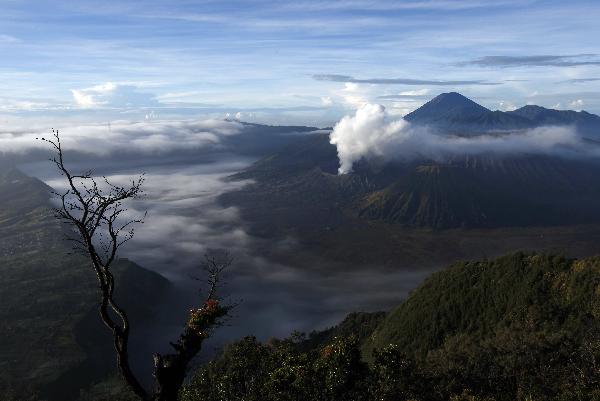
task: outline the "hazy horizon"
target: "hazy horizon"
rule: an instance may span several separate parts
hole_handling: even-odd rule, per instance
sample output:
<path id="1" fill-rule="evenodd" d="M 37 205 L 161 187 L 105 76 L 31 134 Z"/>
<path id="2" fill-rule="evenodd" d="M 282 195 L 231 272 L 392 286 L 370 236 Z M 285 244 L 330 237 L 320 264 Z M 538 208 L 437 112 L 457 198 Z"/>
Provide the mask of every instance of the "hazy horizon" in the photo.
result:
<path id="1" fill-rule="evenodd" d="M 309 1 L 289 3 L 264 0 L 254 2 L 182 1 L 107 1 L 100 7 L 92 2 L 14 0 L 0 4 L 0 51 L 9 56 L 0 63 L 0 127 L 9 128 L 32 123 L 46 125 L 77 122 L 146 121 L 177 119 L 235 118 L 251 122 L 329 126 L 365 103 L 382 103 L 392 115 L 403 116 L 440 92 L 458 91 L 491 109 L 510 110 L 527 104 L 600 113 L 600 78 L 596 39 L 600 34 L 592 1 L 545 1 L 417 0 L 394 2 L 356 0 L 335 2 Z"/>

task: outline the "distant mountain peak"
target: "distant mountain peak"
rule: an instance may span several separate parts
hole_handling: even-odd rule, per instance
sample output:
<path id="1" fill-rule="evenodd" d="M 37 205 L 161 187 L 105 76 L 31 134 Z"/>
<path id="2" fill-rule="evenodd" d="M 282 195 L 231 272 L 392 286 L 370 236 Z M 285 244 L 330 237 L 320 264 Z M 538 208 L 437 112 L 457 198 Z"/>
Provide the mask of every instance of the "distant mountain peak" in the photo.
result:
<path id="1" fill-rule="evenodd" d="M 509 114 L 526 118 L 532 122 L 535 126 L 550 125 L 568 125 L 575 126 L 581 134 L 597 138 L 600 133 L 600 117 L 596 115 L 583 111 L 563 110 L 559 110 L 547 108 L 535 105 L 527 105 L 513 111 L 506 113 Z"/>
<path id="2" fill-rule="evenodd" d="M 449 92 L 440 94 L 413 112 L 405 116 L 405 119 L 412 122 L 431 124 L 444 123 L 450 121 L 461 121 L 475 118 L 479 118 L 491 112 L 491 111 L 459 93 L 455 92 Z"/>
<path id="3" fill-rule="evenodd" d="M 520 110 L 552 110 L 547 108 L 537 105 L 528 104 L 520 108 L 518 109 Z"/>
<path id="4" fill-rule="evenodd" d="M 445 101 L 444 102 L 450 101 L 455 102 L 461 102 L 467 104 L 474 104 L 480 107 L 482 107 L 472 100 L 465 96 L 457 92 L 446 92 L 440 94 L 431 100 L 432 103 L 439 102 Z"/>
<path id="5" fill-rule="evenodd" d="M 448 92 L 438 95 L 419 109 L 432 109 L 443 108 L 458 111 L 468 112 L 480 114 L 491 111 L 490 110 L 482 106 L 458 92 Z"/>
<path id="6" fill-rule="evenodd" d="M 528 104 L 515 110 L 509 112 L 509 113 L 522 116 L 524 117 L 531 118 L 536 116 L 560 113 L 561 111 L 540 106 Z"/>

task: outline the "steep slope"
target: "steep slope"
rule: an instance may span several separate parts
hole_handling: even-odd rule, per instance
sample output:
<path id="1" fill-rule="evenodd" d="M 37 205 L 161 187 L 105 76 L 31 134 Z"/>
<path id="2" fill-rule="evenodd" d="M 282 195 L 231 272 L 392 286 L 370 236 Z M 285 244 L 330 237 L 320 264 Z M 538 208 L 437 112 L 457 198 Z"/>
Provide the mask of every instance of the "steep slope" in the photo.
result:
<path id="1" fill-rule="evenodd" d="M 314 134 L 304 136 L 296 137 L 294 141 L 253 164 L 251 168 L 236 175 L 233 178 L 241 179 L 252 178 L 259 176 L 265 178 L 270 177 L 274 179 L 296 174 L 301 171 L 317 168 L 325 172 L 336 174 L 338 167 L 337 155 L 336 148 L 329 144 L 329 134 Z"/>
<path id="2" fill-rule="evenodd" d="M 408 121 L 421 123 L 430 122 L 442 122 L 458 118 L 466 120 L 473 118 L 478 118 L 489 113 L 491 111 L 462 95 L 456 92 L 449 92 L 440 94 L 416 110 L 408 114 L 405 118 Z"/>
<path id="3" fill-rule="evenodd" d="M 382 190 L 371 193 L 365 199 L 359 214 L 360 216 L 408 225 L 442 228 L 447 227 L 490 227 L 574 224 L 600 220 L 596 205 L 600 195 L 600 185 L 596 178 L 600 168 L 597 164 L 584 163 L 558 158 L 531 156 L 518 158 L 463 157 L 447 163 L 423 163 L 418 165 L 408 174 L 398 177 L 396 182 Z"/>
<path id="4" fill-rule="evenodd" d="M 550 339 L 557 334 L 578 342 L 600 329 L 600 257 L 579 260 L 539 254 L 516 253 L 493 260 L 460 262 L 430 276 L 399 306 L 391 311 L 370 337 L 365 346 L 366 351 L 392 344 L 398 345 L 409 354 L 423 357 L 454 342 L 483 344 L 489 341 L 501 341 L 503 335 L 526 335 L 533 338 L 537 335 Z"/>
<path id="5" fill-rule="evenodd" d="M 297 345 L 300 350 L 313 350 L 331 343 L 337 338 L 348 338 L 352 337 L 360 343 L 365 343 L 385 318 L 386 312 L 354 312 L 346 316 L 343 321 L 336 325 L 327 329 L 320 331 L 312 331 L 305 340 L 299 341 Z"/>
<path id="6" fill-rule="evenodd" d="M 13 168 L 0 173 L 0 297 L 0 339 L 0 387 L 21 390 L 39 391 L 44 398 L 64 401 L 76 398 L 82 388 L 102 379 L 113 370 L 111 343 L 109 336 L 97 317 L 97 284 L 84 256 L 70 255 L 71 248 L 64 240 L 63 228 L 53 216 L 48 203 L 50 188 L 38 180 L 28 177 Z M 158 303 L 170 285 L 164 278 L 127 261 L 120 261 L 116 267 L 117 295 L 131 312 L 135 326 L 153 319 L 153 304 L 140 303 L 140 299 L 153 299 Z"/>
<path id="7" fill-rule="evenodd" d="M 337 175 L 335 171 L 338 162 L 335 147 L 329 143 L 327 135 L 311 135 L 258 162 L 233 178 L 256 180 L 255 184 L 236 193 L 226 194 L 223 201 L 234 203 L 243 197 L 254 199 L 251 219 L 265 220 L 270 215 L 277 215 L 282 224 L 304 226 L 313 222 L 308 216 L 322 216 L 318 221 L 329 226 L 340 220 L 343 212 L 360 218 L 413 227 L 446 228 L 469 227 L 516 227 L 562 225 L 600 222 L 600 210 L 595 206 L 600 196 L 600 163 L 592 160 L 574 160 L 558 157 L 526 155 L 517 157 L 483 156 L 457 156 L 445 162 L 423 160 L 403 163 L 395 162 L 362 161 L 356 164 L 352 174 Z M 264 213 L 260 212 L 264 204 Z"/>
<path id="8" fill-rule="evenodd" d="M 283 340 L 270 339 L 265 345 L 250 336 L 227 346 L 221 355 L 199 369 L 182 394 L 184 401 L 197 401 L 209 399 L 256 399 L 273 401 L 314 399 L 323 400 L 396 400 L 443 401 L 452 400 L 495 401 L 564 400 L 595 401 L 600 398 L 600 370 L 597 362 L 600 357 L 600 256 L 579 260 L 537 253 L 515 253 L 497 259 L 457 263 L 431 276 L 402 303 L 386 315 L 381 313 L 353 313 L 337 326 L 322 332 L 312 333 L 307 341 L 297 334 Z"/>
<path id="9" fill-rule="evenodd" d="M 432 275 L 399 306 L 390 312 L 362 348 L 368 359 L 373 359 L 373 350 L 393 346 L 397 352 L 414 361 L 436 393 L 458 392 L 468 388 L 470 393 L 497 400 L 534 399 L 563 400 L 569 399 L 594 400 L 600 395 L 597 390 L 600 372 L 597 368 L 597 361 L 600 356 L 600 257 L 577 260 L 551 255 L 517 253 L 499 259 L 457 263 L 447 269 Z"/>

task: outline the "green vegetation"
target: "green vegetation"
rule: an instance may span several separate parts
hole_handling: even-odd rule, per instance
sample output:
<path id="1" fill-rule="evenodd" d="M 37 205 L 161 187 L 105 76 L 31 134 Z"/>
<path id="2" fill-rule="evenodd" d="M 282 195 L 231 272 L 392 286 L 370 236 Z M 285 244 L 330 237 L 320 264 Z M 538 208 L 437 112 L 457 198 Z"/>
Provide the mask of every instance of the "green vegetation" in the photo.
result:
<path id="1" fill-rule="evenodd" d="M 4 323 L 0 327 L 0 370 L 3 382 L 19 387 L 34 383 L 35 387 L 46 385 L 58 379 L 65 370 L 76 365 L 84 359 L 85 355 L 77 344 L 74 331 L 76 322 L 85 315 L 93 305 L 91 295 L 95 289 L 92 280 L 86 280 L 86 268 L 80 259 L 71 258 L 65 268 L 65 254 L 68 249 L 62 242 L 62 232 L 47 206 L 49 188 L 38 181 L 30 179 L 15 170 L 9 170 L 0 176 L 0 187 L 2 211 L 0 221 L 0 271 L 2 275 L 1 290 L 0 317 Z"/>
<path id="2" fill-rule="evenodd" d="M 66 401 L 77 398 L 82 388 L 101 381 L 114 370 L 114 364 L 111 337 L 97 315 L 97 286 L 93 272 L 83 256 L 73 255 L 70 246 L 64 239 L 64 228 L 54 217 L 48 203 L 50 188 L 38 180 L 28 177 L 13 168 L 0 172 L 0 300 L 0 399 L 27 400 L 36 393 L 43 399 Z M 132 312 L 135 325 L 149 322 L 153 317 L 153 305 L 148 305 L 147 300 L 151 299 L 158 304 L 169 287 L 167 280 L 126 260 L 120 260 L 114 271 L 123 287 L 117 288 L 117 295 Z"/>
<path id="3" fill-rule="evenodd" d="M 289 339 L 262 344 L 250 336 L 227 347 L 221 356 L 199 370 L 180 398 L 185 401 L 208 400 L 454 400 L 600 400 L 600 257 L 578 260 L 549 255 L 517 253 L 496 260 L 458 263 L 430 277 L 399 306 L 382 320 L 380 315 L 353 314 L 340 326 L 323 333 L 313 333 L 307 340 L 297 334 Z"/>
<path id="4" fill-rule="evenodd" d="M 600 355 L 600 257 L 577 260 L 545 255 L 517 253 L 491 261 L 457 263 L 446 270 L 432 275 L 401 305 L 390 313 L 363 347 L 368 358 L 373 350 L 392 343 L 431 372 L 444 390 L 464 388 L 501 399 L 504 393 L 521 400 L 530 395 L 543 399 L 561 396 L 565 399 L 586 399 L 582 394 L 590 395 L 600 384 L 600 372 L 596 363 Z M 452 382 L 445 382 L 444 377 L 452 378 Z"/>
<path id="5" fill-rule="evenodd" d="M 389 313 L 354 313 L 334 328 L 306 336 L 296 333 L 290 338 L 262 343 L 250 336 L 228 346 L 218 358 L 200 368 L 182 392 L 181 401 L 377 400 L 455 400 L 488 401 L 529 400 L 600 400 L 600 257 L 577 259 L 541 254 L 516 253 L 493 260 L 457 263 L 431 276 L 401 304 Z M 47 207 L 48 187 L 12 169 L 0 174 L 0 258 L 1 288 L 0 317 L 5 324 L 0 326 L 0 400 L 79 399 L 87 401 L 132 399 L 114 376 L 110 377 L 113 367 L 110 338 L 96 317 L 94 280 L 84 259 L 75 255 L 65 256 L 68 250 L 62 238 L 62 229 Z M 124 289 L 121 298 L 139 322 L 152 318 L 152 310 L 142 302 L 166 291 L 168 282 L 124 259 L 116 272 L 131 286 Z"/>

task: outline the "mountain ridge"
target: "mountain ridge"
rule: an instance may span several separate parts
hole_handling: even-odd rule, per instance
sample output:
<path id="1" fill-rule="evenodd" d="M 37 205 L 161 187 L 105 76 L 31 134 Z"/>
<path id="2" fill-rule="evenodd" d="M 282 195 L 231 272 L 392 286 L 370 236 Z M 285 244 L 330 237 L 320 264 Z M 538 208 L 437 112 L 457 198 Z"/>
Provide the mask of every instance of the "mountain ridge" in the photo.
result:
<path id="1" fill-rule="evenodd" d="M 591 158 L 569 158 L 556 155 L 508 154 L 455 155 L 442 161 L 423 158 L 408 161 L 364 159 L 355 162 L 351 174 L 337 175 L 338 155 L 327 134 L 304 135 L 280 150 L 258 161 L 233 178 L 255 180 L 256 184 L 245 192 L 248 197 L 252 191 L 264 202 L 271 205 L 270 209 L 285 210 L 284 205 L 296 210 L 294 224 L 299 227 L 309 225 L 311 221 L 298 210 L 309 209 L 326 221 L 339 221 L 345 215 L 402 226 L 437 229 L 519 227 L 583 224 L 589 222 L 600 222 L 600 215 L 595 204 L 600 195 L 600 182 L 595 178 L 600 172 L 600 162 Z M 437 96 L 406 117 L 417 125 L 429 120 L 443 125 L 437 129 L 450 134 L 465 135 L 489 134 L 490 130 L 506 136 L 516 134 L 513 127 L 533 127 L 544 121 L 556 121 L 565 124 L 577 118 L 592 122 L 600 118 L 589 113 L 552 110 L 536 106 L 526 106 L 513 112 L 492 111 L 455 92 Z"/>
<path id="2" fill-rule="evenodd" d="M 491 110 L 482 106 L 458 92 L 441 93 L 403 118 L 414 124 L 431 126 L 442 132 L 459 133 L 466 135 L 473 135 L 497 130 L 506 131 L 524 129 L 550 125 L 564 126 L 573 125 L 582 134 L 600 139 L 600 116 L 584 111 L 562 110 L 551 109 L 535 105 L 526 105 L 518 109 L 510 111 Z"/>
<path id="3" fill-rule="evenodd" d="M 355 164 L 353 173 L 337 175 L 337 154 L 327 135 L 309 136 L 258 162 L 231 178 L 255 180 L 255 184 L 243 190 L 246 196 L 257 196 L 278 210 L 288 206 L 298 214 L 307 208 L 330 216 L 347 213 L 362 219 L 412 227 L 425 227 L 439 229 L 454 228 L 515 227 L 580 224 L 600 220 L 600 216 L 595 205 L 600 195 L 600 184 L 596 178 L 600 171 L 600 163 L 592 160 L 575 160 L 551 156 L 458 156 L 442 163 L 430 160 L 417 160 L 409 162 L 392 162 L 380 164 L 363 160 Z M 301 217 L 295 224 L 303 226 L 311 222 Z"/>

